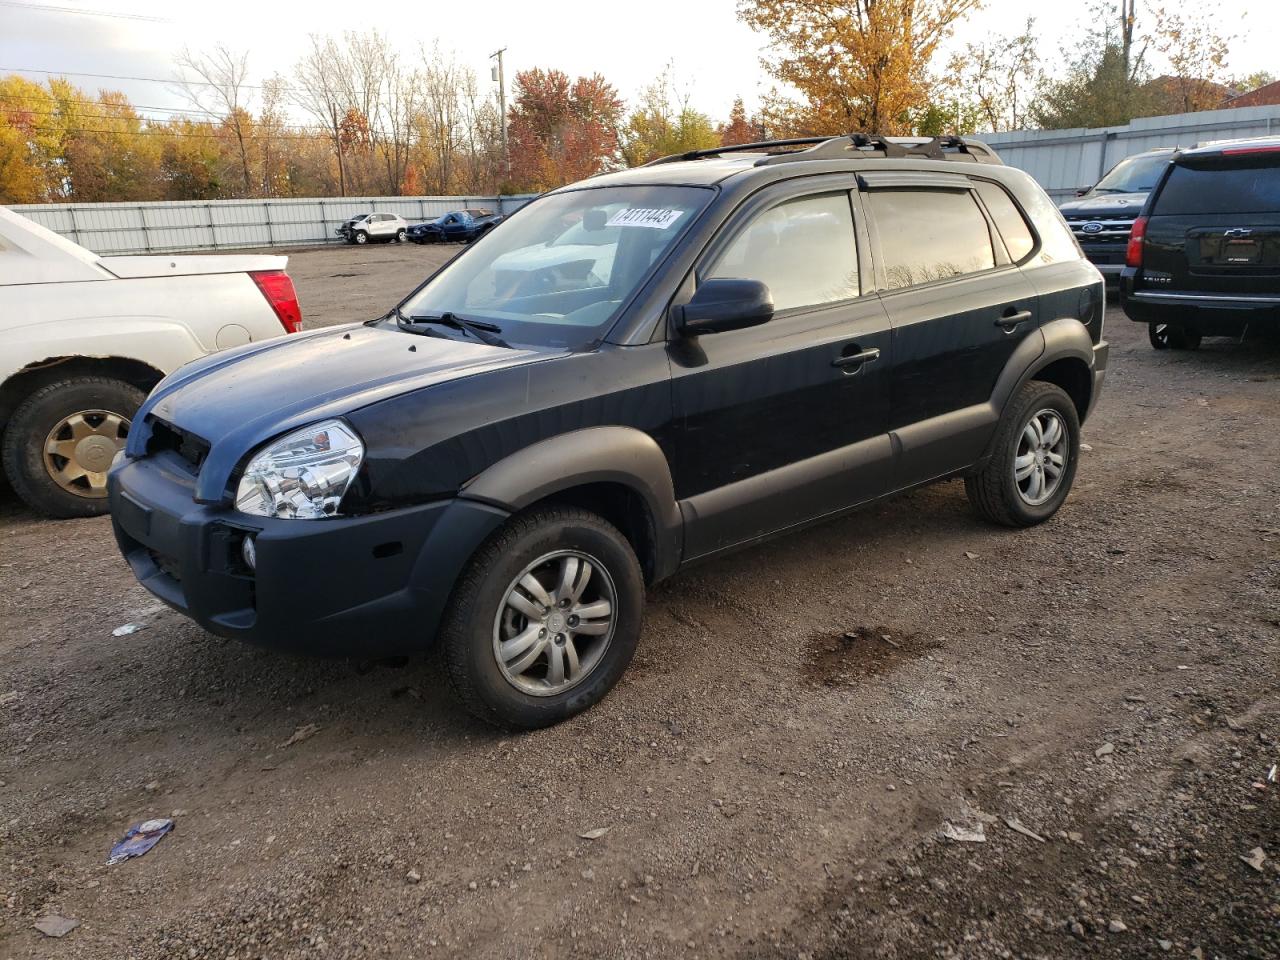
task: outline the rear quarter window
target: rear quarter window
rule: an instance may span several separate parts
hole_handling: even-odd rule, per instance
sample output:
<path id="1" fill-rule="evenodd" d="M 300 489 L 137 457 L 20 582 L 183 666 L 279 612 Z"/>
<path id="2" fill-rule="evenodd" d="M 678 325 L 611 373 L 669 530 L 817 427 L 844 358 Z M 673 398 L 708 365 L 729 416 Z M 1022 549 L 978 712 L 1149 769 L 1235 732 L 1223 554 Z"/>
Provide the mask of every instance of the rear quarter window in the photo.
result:
<path id="1" fill-rule="evenodd" d="M 1009 254 L 1011 260 L 1016 263 L 1022 260 L 1031 252 L 1035 245 L 1034 237 L 1022 214 L 1010 196 L 998 185 L 989 181 L 973 181 L 978 193 L 992 218 Z"/>
<path id="2" fill-rule="evenodd" d="M 1280 159 L 1267 159 L 1202 166 L 1175 164 L 1152 209 L 1154 215 L 1163 215 L 1280 212 Z"/>

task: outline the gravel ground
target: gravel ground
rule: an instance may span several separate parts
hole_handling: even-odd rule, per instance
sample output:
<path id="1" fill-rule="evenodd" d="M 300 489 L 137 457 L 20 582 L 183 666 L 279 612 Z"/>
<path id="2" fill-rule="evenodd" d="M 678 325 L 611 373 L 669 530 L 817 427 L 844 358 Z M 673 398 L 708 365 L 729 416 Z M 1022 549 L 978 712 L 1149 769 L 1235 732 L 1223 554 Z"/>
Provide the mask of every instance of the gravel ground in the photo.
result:
<path id="1" fill-rule="evenodd" d="M 549 731 L 504 738 L 454 709 L 430 661 L 397 670 L 290 658 L 213 638 L 149 598 L 118 558 L 106 519 L 48 523 L 0 499 L 0 730 L 0 958 L 495 957 L 1280 957 L 1280 784 L 1267 780 L 1280 752 L 1280 347 L 1210 341 L 1198 354 L 1152 352 L 1142 329 L 1109 311 L 1112 369 L 1072 496 L 1054 522 L 1016 533 L 977 521 L 952 481 L 685 573 L 651 591 L 640 653 L 620 687 L 591 712 Z M 378 314 L 449 249 L 379 247 L 294 253 L 290 264 L 310 324 Z M 178 826 L 143 858 L 107 868 L 106 851 L 132 822 L 171 815 Z M 46 938 L 33 924 L 51 914 L 80 922 L 63 939 Z"/>

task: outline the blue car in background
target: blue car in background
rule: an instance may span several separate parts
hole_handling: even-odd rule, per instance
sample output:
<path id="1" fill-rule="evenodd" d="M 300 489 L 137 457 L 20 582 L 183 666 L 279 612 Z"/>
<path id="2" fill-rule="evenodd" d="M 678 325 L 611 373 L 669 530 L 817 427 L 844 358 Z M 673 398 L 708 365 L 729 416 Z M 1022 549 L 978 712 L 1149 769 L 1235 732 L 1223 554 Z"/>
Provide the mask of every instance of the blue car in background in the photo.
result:
<path id="1" fill-rule="evenodd" d="M 448 213 L 438 218 L 413 225 L 408 229 L 408 239 L 418 244 L 445 242 L 461 242 L 468 243 L 474 241 L 503 220 L 503 216 L 486 209 L 466 209 Z"/>

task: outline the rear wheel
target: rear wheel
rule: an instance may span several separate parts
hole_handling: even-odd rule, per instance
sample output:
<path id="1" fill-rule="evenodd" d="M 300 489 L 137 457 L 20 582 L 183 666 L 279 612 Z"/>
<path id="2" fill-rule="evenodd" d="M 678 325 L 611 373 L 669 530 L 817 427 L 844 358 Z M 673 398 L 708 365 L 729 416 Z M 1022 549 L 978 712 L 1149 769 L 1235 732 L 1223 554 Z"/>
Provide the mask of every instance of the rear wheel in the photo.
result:
<path id="1" fill-rule="evenodd" d="M 1007 404 L 997 434 L 992 455 L 982 470 L 965 478 L 966 493 L 977 512 L 989 521 L 1007 526 L 1020 527 L 1035 525 L 1050 518 L 1066 499 L 1073 482 L 1079 450 L 1079 419 L 1074 403 L 1062 388 L 1047 382 L 1032 380 L 1022 386 Z"/>
<path id="2" fill-rule="evenodd" d="M 1199 348 L 1202 338 L 1200 334 L 1180 324 L 1163 322 L 1152 322 L 1148 324 L 1150 344 L 1156 349 L 1194 350 Z"/>
<path id="3" fill-rule="evenodd" d="M 13 488 L 29 506 L 52 517 L 62 518 L 92 516 L 107 512 L 106 473 L 117 451 L 123 448 L 134 415 L 146 396 L 131 384 L 107 377 L 78 377 L 50 384 L 36 391 L 20 405 L 6 427 L 3 445 L 3 467 Z"/>
<path id="4" fill-rule="evenodd" d="M 512 519 L 491 537 L 472 559 L 459 582 L 442 625 L 440 639 L 450 682 L 461 703 L 477 717 L 500 726 L 527 729 L 549 726 L 582 711 L 599 701 L 617 682 L 632 659 L 639 638 L 644 602 L 643 577 L 631 546 L 618 530 L 595 514 L 570 507 L 546 507 Z"/>

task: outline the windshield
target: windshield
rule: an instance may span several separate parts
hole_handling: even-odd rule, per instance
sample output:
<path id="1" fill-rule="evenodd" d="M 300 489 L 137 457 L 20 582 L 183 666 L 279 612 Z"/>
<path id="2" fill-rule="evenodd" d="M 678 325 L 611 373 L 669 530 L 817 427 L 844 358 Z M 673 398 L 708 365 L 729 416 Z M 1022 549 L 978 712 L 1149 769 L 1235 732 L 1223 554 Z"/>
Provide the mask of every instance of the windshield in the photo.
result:
<path id="1" fill-rule="evenodd" d="M 600 338 L 653 268 L 715 194 L 708 188 L 663 186 L 628 186 L 578 190 L 539 197 L 476 242 L 465 254 L 400 306 L 408 318 L 439 317 L 447 313 L 496 325 L 504 339 L 512 343 L 577 348 Z"/>
<path id="2" fill-rule="evenodd" d="M 1161 173 L 1170 160 L 1171 154 L 1160 154 L 1152 156 L 1134 156 L 1121 161 L 1097 183 L 1090 193 L 1148 193 L 1154 188 Z"/>

